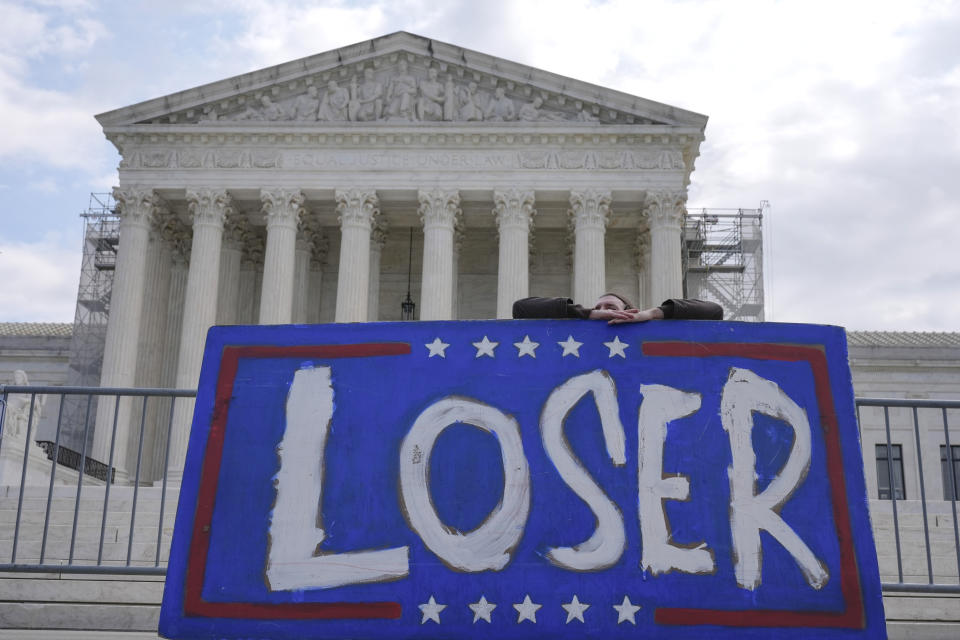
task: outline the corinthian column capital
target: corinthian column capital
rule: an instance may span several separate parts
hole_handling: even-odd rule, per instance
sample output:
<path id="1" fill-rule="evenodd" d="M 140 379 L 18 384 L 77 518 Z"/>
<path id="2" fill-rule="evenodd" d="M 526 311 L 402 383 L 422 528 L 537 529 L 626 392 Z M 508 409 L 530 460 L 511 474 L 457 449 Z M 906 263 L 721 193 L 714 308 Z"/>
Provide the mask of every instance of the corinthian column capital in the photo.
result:
<path id="1" fill-rule="evenodd" d="M 373 246 L 382 251 L 387 239 L 389 228 L 387 221 L 378 216 L 373 224 L 371 234 L 371 242 Z"/>
<path id="2" fill-rule="evenodd" d="M 218 189 L 197 189 L 186 191 L 186 198 L 189 211 L 193 219 L 194 226 L 213 226 L 222 230 L 226 216 L 234 214 L 234 207 L 232 198 L 226 190 Z"/>
<path id="3" fill-rule="evenodd" d="M 588 189 L 579 191 L 572 191 L 570 195 L 571 213 L 575 229 L 595 228 L 604 230 L 609 220 L 612 197 L 611 192 L 607 190 Z"/>
<path id="4" fill-rule="evenodd" d="M 686 192 L 682 190 L 652 190 L 647 193 L 647 200 L 644 211 L 650 227 L 674 227 L 679 229 L 686 213 L 685 207 L 687 196 Z"/>
<path id="5" fill-rule="evenodd" d="M 368 231 L 372 228 L 374 218 L 379 212 L 379 202 L 375 190 L 351 188 L 336 190 L 335 195 L 338 218 L 342 228 L 351 227 L 360 227 Z"/>
<path id="6" fill-rule="evenodd" d="M 501 232 L 507 228 L 521 228 L 528 231 L 531 223 L 536 213 L 534 206 L 534 192 L 530 190 L 508 189 L 506 190 L 494 190 L 494 213 L 498 227 Z"/>
<path id="7" fill-rule="evenodd" d="M 155 225 L 164 212 L 168 210 L 166 202 L 152 189 L 138 187 L 120 188 L 116 186 L 113 190 L 113 196 L 118 206 L 118 212 L 123 222 L 148 226 Z"/>
<path id="8" fill-rule="evenodd" d="M 267 221 L 267 228 L 282 226 L 296 228 L 305 212 L 304 204 L 306 199 L 301 190 L 277 188 L 279 189 L 261 189 L 260 196 L 262 207 L 262 211 Z"/>
<path id="9" fill-rule="evenodd" d="M 459 192 L 455 190 L 447 190 L 437 189 L 435 190 L 419 190 L 418 195 L 420 205 L 419 213 L 424 229 L 437 228 L 453 229 L 457 218 L 461 214 Z"/>

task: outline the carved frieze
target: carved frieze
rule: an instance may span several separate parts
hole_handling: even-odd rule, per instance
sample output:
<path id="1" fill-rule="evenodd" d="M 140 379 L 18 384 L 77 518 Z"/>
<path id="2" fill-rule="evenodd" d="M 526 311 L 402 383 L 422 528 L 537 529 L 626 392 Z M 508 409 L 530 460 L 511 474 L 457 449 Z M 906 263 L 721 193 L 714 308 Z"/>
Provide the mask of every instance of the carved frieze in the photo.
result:
<path id="1" fill-rule="evenodd" d="M 253 123 L 286 122 L 509 122 L 658 124 L 652 120 L 544 90 L 533 85 L 479 73 L 464 67 L 436 63 L 427 58 L 409 55 L 389 60 L 381 59 L 307 76 L 301 81 L 251 92 L 167 116 L 158 122 L 180 124 L 222 122 L 246 122 Z"/>
<path id="2" fill-rule="evenodd" d="M 366 169 L 399 170 L 473 170 L 620 171 L 628 170 L 671 171 L 683 170 L 685 165 L 681 152 L 676 150 L 621 151 L 571 150 L 498 150 L 494 149 L 432 150 L 351 150 L 335 149 L 325 150 L 262 148 L 245 149 L 239 148 L 215 149 L 189 148 L 176 151 L 146 152 L 133 149 L 126 152 L 120 166 L 124 169 L 306 169 L 343 170 Z"/>

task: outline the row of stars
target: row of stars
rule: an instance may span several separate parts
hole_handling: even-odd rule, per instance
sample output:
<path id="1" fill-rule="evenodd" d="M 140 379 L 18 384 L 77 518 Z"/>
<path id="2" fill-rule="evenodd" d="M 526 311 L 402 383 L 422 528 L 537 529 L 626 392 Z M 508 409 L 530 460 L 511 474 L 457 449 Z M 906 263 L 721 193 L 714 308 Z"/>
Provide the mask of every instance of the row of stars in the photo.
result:
<path id="1" fill-rule="evenodd" d="M 476 358 L 485 357 L 495 358 L 494 351 L 501 343 L 492 341 L 485 335 L 482 340 L 471 343 L 476 350 Z M 536 350 L 541 344 L 531 340 L 529 335 L 525 335 L 523 341 L 513 343 L 517 350 L 517 357 L 521 358 L 525 356 L 536 358 Z M 562 348 L 562 357 L 571 356 L 580 358 L 579 349 L 584 343 L 575 340 L 571 334 L 565 341 L 559 341 L 555 343 Z M 602 343 L 608 348 L 610 358 L 617 356 L 626 359 L 625 351 L 630 345 L 620 340 L 618 335 L 611 341 Z M 451 345 L 442 341 L 440 337 L 436 337 L 433 342 L 424 344 L 429 353 L 428 358 L 436 356 L 445 358 L 445 351 Z"/>
<path id="2" fill-rule="evenodd" d="M 537 611 L 544 605 L 533 602 L 528 594 L 522 602 L 513 604 L 513 608 L 518 612 L 517 624 L 527 621 L 535 624 Z M 617 624 L 627 622 L 636 625 L 635 616 L 641 607 L 632 603 L 626 594 L 621 603 L 612 605 L 618 616 Z M 427 602 L 418 606 L 422 614 L 421 624 L 431 621 L 440 625 L 440 613 L 449 605 L 437 603 L 432 594 Z M 484 595 L 479 601 L 467 605 L 473 613 L 473 623 L 483 620 L 488 623 L 492 622 L 491 616 L 493 611 L 498 605 L 487 601 Z M 586 603 L 580 602 L 577 595 L 573 595 L 571 602 L 560 605 L 567 612 L 566 625 L 575 620 L 585 623 L 584 614 L 591 605 Z"/>

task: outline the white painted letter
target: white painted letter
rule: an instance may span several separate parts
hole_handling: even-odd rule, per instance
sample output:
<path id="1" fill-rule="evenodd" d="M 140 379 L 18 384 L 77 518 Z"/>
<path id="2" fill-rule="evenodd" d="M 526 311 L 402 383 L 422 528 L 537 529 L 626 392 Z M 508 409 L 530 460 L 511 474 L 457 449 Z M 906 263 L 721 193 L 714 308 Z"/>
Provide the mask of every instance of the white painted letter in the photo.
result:
<path id="1" fill-rule="evenodd" d="M 592 510 L 597 520 L 596 529 L 589 539 L 574 547 L 559 547 L 550 549 L 546 555 L 553 564 L 576 571 L 598 571 L 614 565 L 620 558 L 625 548 L 625 532 L 621 512 L 594 480 L 572 451 L 563 431 L 567 416 L 580 399 L 592 391 L 598 410 L 607 451 L 615 466 L 623 466 L 625 462 L 625 434 L 620 418 L 614 383 L 607 372 L 598 370 L 576 376 L 554 389 L 544 406 L 541 417 L 541 435 L 545 450 L 564 481 Z"/>
<path id="2" fill-rule="evenodd" d="M 325 538 L 322 520 L 322 493 L 325 445 L 333 412 L 333 394 L 329 366 L 296 371 L 288 394 L 286 408 L 286 427 L 278 450 L 280 469 L 276 477 L 276 500 L 271 517 L 269 532 L 269 550 L 266 573 L 271 591 L 329 588 L 352 584 L 395 580 L 409 575 L 408 547 L 334 554 L 318 554 L 317 548 Z"/>
<path id="3" fill-rule="evenodd" d="M 728 433 L 732 455 L 732 465 L 729 469 L 731 496 L 731 524 L 735 570 L 738 586 L 752 591 L 759 586 L 761 578 L 761 528 L 770 533 L 795 559 L 809 584 L 816 589 L 822 588 L 830 578 L 827 569 L 779 514 L 779 510 L 803 481 L 808 471 L 811 457 L 811 433 L 806 413 L 773 382 L 765 379 L 748 370 L 733 367 L 724 388 L 721 403 L 721 416 L 723 427 Z M 751 436 L 754 411 L 785 421 L 793 429 L 794 439 L 788 459 L 778 474 L 760 494 L 756 493 L 755 455 Z"/>
<path id="4" fill-rule="evenodd" d="M 684 501 L 689 499 L 689 482 L 686 476 L 663 477 L 662 467 L 664 443 L 666 439 L 668 423 L 696 412 L 701 406 L 700 395 L 661 385 L 641 385 L 640 389 L 643 399 L 638 414 L 638 487 L 639 516 L 642 538 L 642 552 L 641 567 L 655 575 L 675 570 L 691 573 L 712 573 L 715 569 L 713 553 L 704 543 L 695 548 L 684 548 L 670 544 L 669 526 L 664 506 L 664 499 Z"/>
<path id="5" fill-rule="evenodd" d="M 510 561 L 512 551 L 521 538 L 530 509 L 530 480 L 527 462 L 523 452 L 519 426 L 514 419 L 495 408 L 472 399 L 453 396 L 438 400 L 419 415 L 402 443 L 400 454 L 400 481 L 402 505 L 409 523 L 430 550 L 452 569 L 468 572 L 503 569 Z M 504 493 L 500 503 L 479 527 L 465 534 L 445 525 L 438 517 L 429 492 L 428 479 L 431 453 L 437 438 L 448 427 L 456 423 L 469 424 L 495 436 L 500 446 L 504 473 Z"/>

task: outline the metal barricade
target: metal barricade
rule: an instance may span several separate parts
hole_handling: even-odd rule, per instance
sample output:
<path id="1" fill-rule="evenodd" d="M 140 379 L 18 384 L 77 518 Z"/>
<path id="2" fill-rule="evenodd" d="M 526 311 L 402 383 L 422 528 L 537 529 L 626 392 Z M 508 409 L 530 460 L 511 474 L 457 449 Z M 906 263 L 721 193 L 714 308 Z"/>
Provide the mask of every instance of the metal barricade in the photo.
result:
<path id="1" fill-rule="evenodd" d="M 0 385 L 0 571 L 164 575 L 174 516 L 167 504 L 179 490 L 170 483 L 182 470 L 170 468 L 170 439 L 177 403 L 192 402 L 195 390 Z M 960 523 L 957 512 L 957 497 L 960 491 L 960 432 L 950 430 L 960 426 L 960 400 L 856 399 L 874 532 L 885 592 L 960 593 Z M 68 447 L 64 437 L 64 405 L 80 402 L 82 421 L 72 429 L 80 444 Z M 932 448 L 941 442 L 941 469 L 944 482 L 942 499 L 931 498 L 931 479 L 936 475 L 928 461 Z M 110 432 L 108 460 L 98 460 L 87 447 L 95 425 Z M 43 397 L 57 399 L 56 421 L 45 425 L 36 420 Z M 122 453 L 117 451 L 118 429 L 124 419 L 129 434 L 137 434 Z M 138 511 L 151 519 L 147 525 L 137 524 Z M 46 425 L 49 438 L 37 432 Z M 876 455 L 876 474 L 871 464 L 874 451 Z M 144 460 L 145 449 L 154 455 Z M 122 412 L 121 402 L 131 403 Z"/>
<path id="2" fill-rule="evenodd" d="M 870 502 L 871 514 L 884 592 L 960 593 L 960 532 L 957 515 L 958 478 L 960 474 L 960 401 L 943 400 L 879 399 L 857 398 L 856 402 Z M 939 444 L 942 482 L 936 483 L 936 470 L 930 459 Z M 941 484 L 942 495 L 936 496 L 936 484 Z"/>
<path id="3" fill-rule="evenodd" d="M 164 575 L 172 528 L 172 513 L 167 504 L 177 489 L 167 486 L 180 469 L 170 470 L 170 445 L 176 405 L 191 402 L 196 390 L 7 385 L 0 389 L 0 571 Z M 107 460 L 96 459 L 89 447 L 95 427 L 109 432 Z M 80 403 L 80 423 L 65 426 L 65 405 Z M 49 425 L 38 419 L 42 405 L 56 403 L 56 421 Z M 132 435 L 126 446 L 118 451 L 118 426 Z M 147 449 L 151 459 L 144 459 L 145 443 L 152 444 Z M 71 434 L 77 442 L 70 447 L 66 441 Z M 52 432 L 42 436 L 39 431 L 45 427 Z M 148 516 L 151 522 L 144 526 L 143 518 Z"/>

